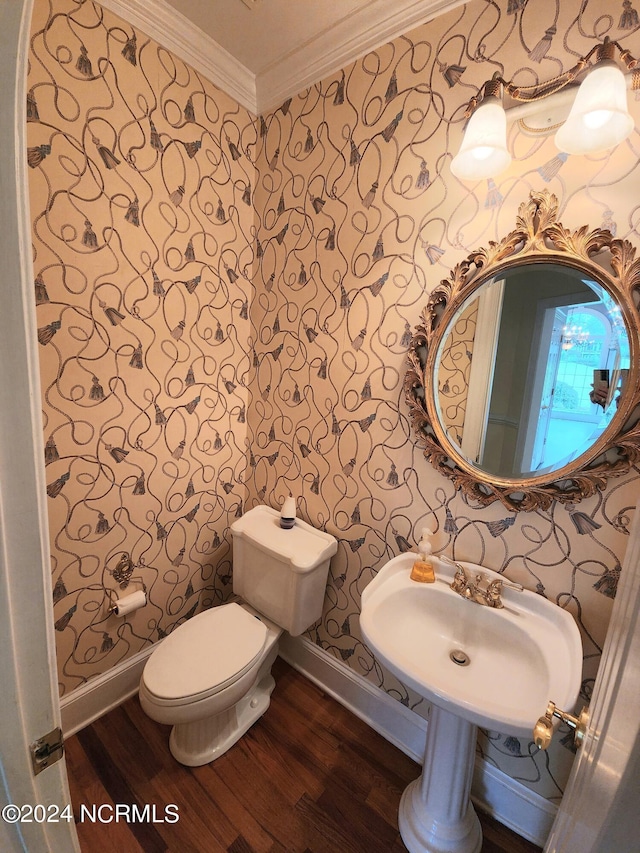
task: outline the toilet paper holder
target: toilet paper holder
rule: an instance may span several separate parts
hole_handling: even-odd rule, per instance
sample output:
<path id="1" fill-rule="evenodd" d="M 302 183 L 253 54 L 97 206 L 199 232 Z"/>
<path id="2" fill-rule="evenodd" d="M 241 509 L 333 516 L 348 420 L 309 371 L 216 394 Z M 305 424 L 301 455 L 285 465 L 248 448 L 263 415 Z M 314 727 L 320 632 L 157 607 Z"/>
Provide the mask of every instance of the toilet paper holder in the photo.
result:
<path id="1" fill-rule="evenodd" d="M 123 552 L 116 566 L 112 571 L 112 575 L 115 581 L 120 584 L 121 589 L 125 589 L 130 581 L 135 565 L 128 552 Z"/>
<path id="2" fill-rule="evenodd" d="M 105 591 L 111 601 L 108 611 L 108 615 L 114 614 L 119 616 L 124 615 L 147 604 L 147 590 L 145 584 L 141 582 L 141 588 L 120 598 L 115 591 L 105 587 Z M 122 552 L 120 559 L 111 573 L 113 578 L 119 585 L 121 590 L 127 589 L 132 578 L 135 565 L 128 552 Z"/>
<path id="3" fill-rule="evenodd" d="M 123 616 L 147 604 L 147 591 L 146 587 L 143 583 L 141 589 L 135 591 L 119 599 L 114 591 L 105 588 L 105 591 L 109 597 L 111 602 L 108 611 L 108 615 Z"/>

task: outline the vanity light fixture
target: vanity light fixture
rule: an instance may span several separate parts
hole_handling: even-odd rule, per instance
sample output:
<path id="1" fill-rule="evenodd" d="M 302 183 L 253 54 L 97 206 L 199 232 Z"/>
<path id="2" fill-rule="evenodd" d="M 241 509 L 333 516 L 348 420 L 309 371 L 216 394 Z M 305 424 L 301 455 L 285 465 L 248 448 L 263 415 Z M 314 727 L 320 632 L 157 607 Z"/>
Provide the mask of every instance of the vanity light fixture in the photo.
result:
<path id="1" fill-rule="evenodd" d="M 626 78 L 615 58 L 615 48 L 619 50 L 621 59 L 629 71 L 636 68 L 637 60 L 617 42 L 606 37 L 604 42 L 597 44 L 569 70 L 548 82 L 534 86 L 518 86 L 497 74 L 483 85 L 480 96 L 474 96 L 467 105 L 466 114 L 468 120 L 460 150 L 451 163 L 451 173 L 464 180 L 478 180 L 495 176 L 508 167 L 511 159 L 506 142 L 507 119 L 503 104 L 503 96 L 505 91 L 515 100 L 525 103 L 540 101 L 570 85 L 589 66 L 590 70 L 580 86 L 568 117 L 555 134 L 556 147 L 568 154 L 582 154 L 599 152 L 616 146 L 630 135 L 635 124 L 627 109 Z"/>

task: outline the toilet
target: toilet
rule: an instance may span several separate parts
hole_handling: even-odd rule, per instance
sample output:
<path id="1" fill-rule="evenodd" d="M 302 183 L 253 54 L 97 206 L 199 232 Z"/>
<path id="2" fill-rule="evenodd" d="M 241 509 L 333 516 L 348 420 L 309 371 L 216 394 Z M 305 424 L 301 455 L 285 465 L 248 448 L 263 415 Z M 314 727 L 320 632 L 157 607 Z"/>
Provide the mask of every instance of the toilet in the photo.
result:
<path id="1" fill-rule="evenodd" d="M 278 652 L 278 641 L 283 630 L 296 637 L 320 619 L 331 556 L 337 551 L 337 539 L 299 519 L 290 530 L 280 527 L 280 513 L 262 504 L 247 512 L 231 526 L 233 541 L 233 588 L 235 600 L 202 612 L 182 624 L 161 641 L 148 659 L 141 678 L 139 694 L 141 706 L 147 715 L 158 722 L 173 725 L 168 745 L 175 759 L 186 766 L 199 766 L 213 761 L 229 749 L 267 709 L 275 683 L 270 671 Z"/>

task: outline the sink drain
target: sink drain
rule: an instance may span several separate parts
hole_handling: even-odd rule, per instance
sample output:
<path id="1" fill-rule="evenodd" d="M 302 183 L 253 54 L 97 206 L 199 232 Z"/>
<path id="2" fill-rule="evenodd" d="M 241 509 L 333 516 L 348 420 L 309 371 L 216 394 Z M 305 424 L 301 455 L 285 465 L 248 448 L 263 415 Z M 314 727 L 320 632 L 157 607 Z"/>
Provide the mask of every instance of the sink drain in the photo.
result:
<path id="1" fill-rule="evenodd" d="M 461 666 L 467 666 L 470 662 L 468 655 L 463 651 L 459 649 L 455 649 L 450 652 L 450 658 L 456 665 Z"/>

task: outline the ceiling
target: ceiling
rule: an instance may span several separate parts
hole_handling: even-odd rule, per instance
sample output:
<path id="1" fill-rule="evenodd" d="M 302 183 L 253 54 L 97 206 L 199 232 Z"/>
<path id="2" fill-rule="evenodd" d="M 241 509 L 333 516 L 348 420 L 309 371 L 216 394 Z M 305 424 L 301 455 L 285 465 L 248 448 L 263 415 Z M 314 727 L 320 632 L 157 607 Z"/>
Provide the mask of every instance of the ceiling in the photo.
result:
<path id="1" fill-rule="evenodd" d="M 377 4 L 377 0 L 166 0 L 172 6 L 221 46 L 243 65 L 257 76 L 282 61 L 289 55 L 311 45 L 318 37 L 352 18 L 355 12 L 363 13 Z"/>
<path id="2" fill-rule="evenodd" d="M 446 11 L 462 4 L 465 0 L 98 0 L 102 5 L 112 10 L 188 62 L 255 114 L 279 105 L 286 98 L 330 75 L 366 53 Z"/>

